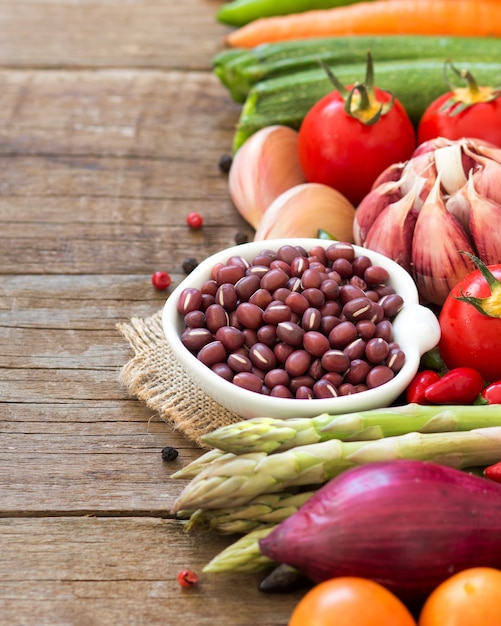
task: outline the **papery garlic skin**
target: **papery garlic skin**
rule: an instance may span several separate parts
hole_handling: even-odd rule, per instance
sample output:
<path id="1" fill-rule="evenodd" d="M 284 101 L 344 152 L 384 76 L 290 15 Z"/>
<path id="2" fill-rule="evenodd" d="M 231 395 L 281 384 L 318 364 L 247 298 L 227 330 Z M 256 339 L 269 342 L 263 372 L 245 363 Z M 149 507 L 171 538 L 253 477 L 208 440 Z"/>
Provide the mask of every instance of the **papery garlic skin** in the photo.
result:
<path id="1" fill-rule="evenodd" d="M 357 209 L 354 222 L 354 243 L 386 254 L 407 269 L 416 282 L 422 302 L 441 306 L 452 288 L 475 267 L 462 251 L 473 253 L 487 264 L 501 263 L 501 231 L 498 227 L 501 215 L 501 150 L 473 138 L 465 138 L 455 141 L 437 138 L 419 146 L 412 157 L 401 170 L 401 179 L 393 183 L 398 189 L 404 203 L 390 211 L 384 203 L 388 182 L 380 183 L 363 199 Z M 412 208 L 406 204 L 412 189 L 414 196 Z M 387 175 L 392 178 L 396 168 Z M 391 237 L 395 240 L 391 242 L 384 240 Z M 414 225 L 409 217 L 415 216 Z M 385 180 L 385 173 L 380 180 Z"/>
<path id="2" fill-rule="evenodd" d="M 417 217 L 417 212 L 413 209 L 418 191 L 418 185 L 398 200 L 389 204 L 378 216 L 368 234 L 365 242 L 366 247 L 393 259 L 408 271 L 411 271 L 412 253 L 412 242 L 413 232 Z"/>
<path id="3" fill-rule="evenodd" d="M 324 230 L 340 241 L 353 242 L 353 225 L 355 214 L 355 208 L 342 194 L 331 187 L 320 183 L 304 183 L 291 188 L 276 198 L 263 215 L 254 237 L 255 241 L 270 239 L 294 237 L 318 237 L 318 230 Z"/>
<path id="4" fill-rule="evenodd" d="M 501 229 L 499 225 L 501 221 L 501 205 L 494 200 L 479 194 L 475 187 L 475 177 L 471 173 L 470 175 L 467 187 L 467 192 L 471 207 L 469 214 L 469 229 L 479 257 L 485 264 L 490 265 L 499 263 L 501 259 Z"/>
<path id="5" fill-rule="evenodd" d="M 257 228 L 265 211 L 275 198 L 288 189 L 296 185 L 307 182 L 299 164 L 297 142 L 298 133 L 291 128 L 279 125 L 274 125 L 260 129 L 247 140 L 234 155 L 228 178 L 229 189 L 230 195 L 235 206 L 244 219 L 253 227 Z"/>
<path id="6" fill-rule="evenodd" d="M 421 297 L 427 302 L 440 305 L 444 302 L 451 289 L 468 273 L 474 269 L 472 262 L 460 251 L 473 252 L 469 239 L 456 218 L 448 212 L 440 192 L 441 178 L 439 174 L 432 190 L 423 205 L 417 217 L 412 240 L 412 271 Z"/>

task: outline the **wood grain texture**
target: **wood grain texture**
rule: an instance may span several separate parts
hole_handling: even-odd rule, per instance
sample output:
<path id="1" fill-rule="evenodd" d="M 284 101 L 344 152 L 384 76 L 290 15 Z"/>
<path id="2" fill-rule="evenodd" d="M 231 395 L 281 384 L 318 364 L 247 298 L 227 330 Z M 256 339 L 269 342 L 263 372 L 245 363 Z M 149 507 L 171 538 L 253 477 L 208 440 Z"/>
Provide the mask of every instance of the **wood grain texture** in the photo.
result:
<path id="1" fill-rule="evenodd" d="M 228 624 L 235 626 L 285 626 L 299 594 L 281 595 L 262 594 L 257 588 L 260 575 L 200 575 L 199 586 L 185 590 L 177 584 L 177 573 L 187 567 L 199 572 L 208 561 L 233 540 L 219 537 L 208 542 L 185 532 L 178 522 L 148 518 L 47 517 L 40 519 L 0 519 L 0 606 L 2 610 L 2 622 L 10 625 L 35 624 L 42 626 L 61 624 L 106 626 L 199 624 L 203 625 Z"/>
<path id="2" fill-rule="evenodd" d="M 158 312 L 168 294 L 153 289 L 150 276 L 157 268 L 170 272 L 175 286 L 184 277 L 183 262 L 188 256 L 200 259 L 233 244 L 237 230 L 252 231 L 237 214 L 227 192 L 227 179 L 217 165 L 222 155 L 228 153 L 239 110 L 211 72 L 211 58 L 221 47 L 225 28 L 213 19 L 220 0 L 6 0 L 0 4 L 0 367 L 0 623 L 12 626 L 74 626 L 212 624 L 232 626 L 284 626 L 299 595 L 267 596 L 257 591 L 258 576 L 202 576 L 199 587 L 185 591 L 175 582 L 178 571 L 187 567 L 198 570 L 231 540 L 208 533 L 187 534 L 169 511 L 185 482 L 169 478 L 174 470 L 196 458 L 202 451 L 126 392 L 119 381 L 120 370 L 132 355 L 116 326 L 135 316 L 145 317 Z M 191 231 L 184 221 L 189 211 L 202 212 L 205 224 L 201 231 Z M 169 444 L 180 452 L 173 463 L 163 462 L 160 450 Z"/>

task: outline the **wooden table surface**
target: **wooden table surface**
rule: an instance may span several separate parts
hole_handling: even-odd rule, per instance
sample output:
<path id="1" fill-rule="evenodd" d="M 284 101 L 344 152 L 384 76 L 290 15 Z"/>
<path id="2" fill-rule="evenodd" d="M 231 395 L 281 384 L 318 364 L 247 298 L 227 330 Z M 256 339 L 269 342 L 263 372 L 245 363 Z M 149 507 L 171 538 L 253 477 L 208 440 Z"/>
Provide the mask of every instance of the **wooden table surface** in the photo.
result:
<path id="1" fill-rule="evenodd" d="M 202 452 L 127 392 L 119 381 L 120 370 L 133 354 L 115 324 L 156 313 L 167 295 L 153 288 L 149 279 L 155 270 L 168 270 L 175 285 L 185 276 L 181 266 L 186 257 L 202 258 L 234 243 L 236 231 L 248 228 L 230 203 L 226 177 L 217 166 L 221 155 L 228 153 L 239 110 L 211 72 L 211 61 L 227 29 L 214 19 L 220 0 L 0 0 L 0 402 L 0 625 L 202 625 L 285 625 L 299 595 L 268 595 L 257 591 L 258 576 L 202 576 L 197 588 L 183 590 L 176 581 L 177 572 L 186 567 L 197 570 L 231 541 L 226 537 L 186 532 L 168 511 L 185 482 L 170 479 L 171 473 Z M 200 211 L 206 223 L 201 231 L 191 231 L 184 221 L 189 211 Z M 179 449 L 179 458 L 172 464 L 162 461 L 161 450 L 166 444 Z"/>

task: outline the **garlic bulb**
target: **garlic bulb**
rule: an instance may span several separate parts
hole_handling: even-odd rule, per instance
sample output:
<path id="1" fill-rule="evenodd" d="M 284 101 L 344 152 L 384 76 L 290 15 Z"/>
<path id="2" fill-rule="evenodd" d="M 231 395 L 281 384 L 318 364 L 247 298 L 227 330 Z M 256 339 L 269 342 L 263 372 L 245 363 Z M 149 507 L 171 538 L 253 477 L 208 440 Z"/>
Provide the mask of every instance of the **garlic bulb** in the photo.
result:
<path id="1" fill-rule="evenodd" d="M 260 240 L 293 237 L 317 237 L 319 229 L 326 231 L 339 241 L 353 242 L 353 226 L 355 214 L 355 208 L 342 194 L 331 187 L 320 183 L 304 183 L 291 188 L 276 198 L 264 213 L 255 234 L 255 241 Z"/>
<path id="2" fill-rule="evenodd" d="M 302 183 L 306 180 L 299 164 L 297 142 L 298 132 L 288 127 L 279 125 L 275 125 L 261 128 L 249 138 L 239 149 L 235 154 L 229 173 L 229 192 L 235 206 L 244 219 L 253 227 L 257 228 L 264 212 L 277 196 L 291 187 Z"/>
<path id="3" fill-rule="evenodd" d="M 437 138 L 418 147 L 411 158 L 400 170 L 400 179 L 394 180 L 395 168 L 380 177 L 380 181 L 362 201 L 357 208 L 354 223 L 354 239 L 357 244 L 385 254 L 405 267 L 415 280 L 422 302 L 441 306 L 454 285 L 475 268 L 463 251 L 474 254 L 487 264 L 501 263 L 501 234 L 497 227 L 501 218 L 501 193 L 499 183 L 501 176 L 501 150 L 471 137 L 455 141 Z"/>

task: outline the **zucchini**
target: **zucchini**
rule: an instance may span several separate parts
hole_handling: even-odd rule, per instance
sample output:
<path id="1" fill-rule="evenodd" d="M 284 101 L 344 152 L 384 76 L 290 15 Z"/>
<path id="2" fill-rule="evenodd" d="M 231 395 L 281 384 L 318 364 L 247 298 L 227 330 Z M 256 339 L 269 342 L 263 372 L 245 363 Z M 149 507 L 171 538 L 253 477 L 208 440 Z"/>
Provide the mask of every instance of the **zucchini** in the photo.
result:
<path id="1" fill-rule="evenodd" d="M 262 127 L 274 124 L 282 124 L 298 129 L 306 112 L 321 98 L 334 88 L 323 69 L 300 72 L 289 76 L 268 79 L 257 83 L 251 90 L 242 108 L 233 140 L 234 152 L 255 132 Z M 423 60 L 384 61 L 375 66 L 375 83 L 382 89 L 390 91 L 402 103 L 414 124 L 417 124 L 425 109 L 432 101 L 447 91 L 449 87 L 444 78 L 444 59 L 427 59 Z M 501 84 L 501 62 L 461 61 L 456 66 L 471 70 L 479 84 L 493 85 Z M 338 66 L 334 68 L 337 78 L 345 85 L 365 78 L 366 62 Z"/>
<path id="2" fill-rule="evenodd" d="M 235 102 L 243 103 L 253 85 L 263 80 L 318 68 L 318 60 L 322 59 L 326 64 L 335 66 L 340 64 L 363 63 L 367 56 L 367 50 L 370 50 L 375 61 L 436 58 L 451 59 L 456 63 L 466 60 L 490 62 L 501 61 L 501 38 L 455 37 L 416 35 L 411 36 L 389 35 L 358 35 L 288 41 L 261 45 L 251 49 L 232 49 L 224 50 L 215 56 L 212 63 L 215 74 L 227 89 Z"/>

